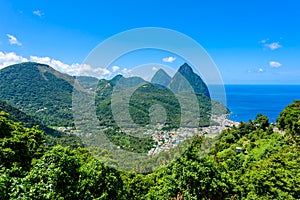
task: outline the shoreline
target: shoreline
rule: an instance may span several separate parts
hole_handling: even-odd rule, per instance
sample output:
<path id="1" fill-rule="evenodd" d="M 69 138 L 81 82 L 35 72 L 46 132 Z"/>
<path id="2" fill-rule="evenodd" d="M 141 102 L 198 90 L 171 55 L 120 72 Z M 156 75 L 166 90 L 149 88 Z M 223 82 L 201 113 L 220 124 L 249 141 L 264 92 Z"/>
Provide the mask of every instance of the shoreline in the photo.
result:
<path id="1" fill-rule="evenodd" d="M 217 116 L 213 116 L 211 117 L 212 123 L 216 123 L 219 125 L 213 125 L 206 127 L 192 128 L 182 127 L 178 129 L 174 129 L 169 131 L 154 131 L 153 136 L 152 134 L 153 141 L 157 143 L 149 150 L 147 154 L 148 156 L 155 155 L 161 152 L 162 151 L 167 151 L 175 147 L 186 139 L 196 135 L 213 134 L 218 134 L 222 132 L 224 130 L 233 126 L 238 126 L 240 123 L 228 119 L 229 114 L 222 114 L 224 115 Z"/>
<path id="2" fill-rule="evenodd" d="M 207 127 L 202 127 L 202 131 L 205 131 L 205 133 L 212 134 L 218 134 L 222 131 L 233 126 L 237 126 L 241 123 L 239 122 L 228 119 L 230 115 L 231 114 L 222 114 L 224 115 L 216 116 L 212 116 L 211 119 L 212 122 L 215 122 L 220 125 L 211 125 Z"/>

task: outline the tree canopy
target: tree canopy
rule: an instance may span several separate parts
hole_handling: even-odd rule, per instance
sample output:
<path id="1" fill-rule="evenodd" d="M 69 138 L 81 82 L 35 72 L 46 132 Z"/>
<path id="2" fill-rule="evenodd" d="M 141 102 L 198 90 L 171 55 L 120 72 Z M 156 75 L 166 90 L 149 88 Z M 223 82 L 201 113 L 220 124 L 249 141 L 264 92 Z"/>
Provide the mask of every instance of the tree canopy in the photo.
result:
<path id="1" fill-rule="evenodd" d="M 30 128 L 25 127 L 20 123 L 10 120 L 8 113 L 0 112 L 0 199 L 113 199 L 250 199 L 300 199 L 300 155 L 298 147 L 290 134 L 297 134 L 295 120 L 299 119 L 300 114 L 297 110 L 300 102 L 296 101 L 284 110 L 278 119 L 278 126 L 287 132 L 287 134 L 277 131 L 266 116 L 260 115 L 247 123 L 243 122 L 238 125 L 225 130 L 213 140 L 210 136 L 196 136 L 186 152 L 177 159 L 170 163 L 162 166 L 155 171 L 145 174 L 122 172 L 107 166 L 92 156 L 88 150 L 80 147 L 75 149 L 58 145 L 46 150 L 43 138 L 43 132 L 34 127 Z M 281 122 L 284 115 L 288 120 Z"/>

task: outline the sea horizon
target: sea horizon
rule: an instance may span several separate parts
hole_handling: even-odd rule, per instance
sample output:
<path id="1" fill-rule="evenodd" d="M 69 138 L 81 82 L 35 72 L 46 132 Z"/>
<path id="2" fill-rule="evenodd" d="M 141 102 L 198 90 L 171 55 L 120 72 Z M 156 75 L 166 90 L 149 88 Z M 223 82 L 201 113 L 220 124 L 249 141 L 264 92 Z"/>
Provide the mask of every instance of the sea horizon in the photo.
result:
<path id="1" fill-rule="evenodd" d="M 226 84 L 224 85 L 226 97 L 226 101 L 225 103 L 231 112 L 229 119 L 231 120 L 240 122 L 241 121 L 247 122 L 250 120 L 254 120 L 257 114 L 262 114 L 268 116 L 270 122 L 275 122 L 280 113 L 286 106 L 290 104 L 295 100 L 300 100 L 300 84 Z M 216 94 L 211 94 L 211 98 L 214 100 L 219 101 L 221 97 Z M 210 87 L 214 87 L 211 84 Z"/>

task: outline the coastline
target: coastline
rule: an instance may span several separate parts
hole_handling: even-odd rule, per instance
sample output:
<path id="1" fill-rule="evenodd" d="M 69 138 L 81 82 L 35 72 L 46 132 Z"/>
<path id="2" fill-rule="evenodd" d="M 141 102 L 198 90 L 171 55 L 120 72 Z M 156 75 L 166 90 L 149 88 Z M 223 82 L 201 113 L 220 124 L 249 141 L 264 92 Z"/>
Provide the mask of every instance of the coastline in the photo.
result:
<path id="1" fill-rule="evenodd" d="M 230 114 L 224 114 L 222 115 L 216 116 L 216 115 L 211 117 L 211 121 L 213 122 L 217 122 L 215 123 L 219 125 L 211 125 L 207 127 L 203 127 L 202 129 L 203 133 L 212 134 L 218 134 L 222 131 L 233 126 L 237 126 L 241 123 L 240 122 L 234 121 L 229 119 Z"/>
<path id="2" fill-rule="evenodd" d="M 152 137 L 156 144 L 149 150 L 147 154 L 148 156 L 155 155 L 161 152 L 162 151 L 167 151 L 175 147 L 186 139 L 196 135 L 200 135 L 201 136 L 205 134 L 218 134 L 220 133 L 227 128 L 229 128 L 233 126 L 238 126 L 240 123 L 228 119 L 229 115 L 227 114 L 222 114 L 224 115 L 217 116 L 213 116 L 211 117 L 212 123 L 217 124 L 206 127 L 194 128 L 182 127 L 178 129 L 173 129 L 169 131 L 155 130 L 153 134 L 152 132 Z"/>

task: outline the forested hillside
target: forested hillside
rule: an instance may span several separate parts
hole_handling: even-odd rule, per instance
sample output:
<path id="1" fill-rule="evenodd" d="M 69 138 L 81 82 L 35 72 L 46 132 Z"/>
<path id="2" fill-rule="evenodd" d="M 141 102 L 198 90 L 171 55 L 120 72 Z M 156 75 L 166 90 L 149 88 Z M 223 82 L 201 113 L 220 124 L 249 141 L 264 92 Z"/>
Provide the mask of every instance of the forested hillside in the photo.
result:
<path id="1" fill-rule="evenodd" d="M 158 82 L 166 78 L 169 84 L 173 84 L 173 92 L 167 87 L 160 85 L 149 83 L 138 77 L 125 78 L 119 75 L 110 80 L 101 80 L 91 77 L 73 77 L 59 72 L 47 65 L 31 62 L 27 62 L 6 67 L 0 71 L 0 99 L 4 100 L 8 103 L 3 110 L 10 113 L 10 119 L 21 122 L 28 127 L 39 125 L 40 129 L 46 132 L 46 137 L 50 134 L 60 136 L 56 129 L 60 128 L 64 129 L 70 127 L 75 130 L 72 109 L 72 94 L 75 84 L 79 83 L 79 86 L 75 88 L 81 91 L 84 95 L 96 91 L 95 103 L 97 116 L 99 120 L 99 124 L 105 128 L 110 127 L 106 132 L 107 135 L 112 142 L 125 149 L 137 152 L 147 152 L 152 148 L 154 143 L 151 137 L 143 139 L 133 137 L 118 131 L 118 126 L 114 120 L 114 116 L 119 116 L 119 114 L 112 115 L 111 105 L 112 99 L 111 95 L 116 85 L 123 85 L 119 90 L 119 96 L 126 94 L 128 90 L 140 84 L 146 84 L 135 91 L 129 102 L 130 105 L 129 110 L 134 123 L 140 126 L 144 126 L 150 124 L 160 123 L 164 124 L 166 129 L 178 128 L 179 126 L 194 127 L 210 125 L 211 105 L 211 100 L 206 96 L 208 92 L 207 88 L 200 77 L 194 73 L 191 67 L 186 64 L 179 68 L 177 75 L 172 80 L 163 70 L 159 70 L 155 76 Z M 150 116 L 154 114 L 149 111 L 153 105 L 159 105 L 164 108 L 167 112 L 166 120 L 151 122 Z M 199 117 L 195 116 L 194 105 L 199 103 Z M 193 93 L 193 89 L 197 99 L 192 102 L 189 93 Z M 227 108 L 220 104 L 219 107 L 223 108 L 222 113 L 228 113 Z M 178 103 L 191 106 L 183 109 Z M 50 143 L 55 143 L 56 139 L 49 137 Z M 194 78 L 187 82 L 184 77 L 188 78 L 190 76 Z M 202 90 L 196 90 L 201 84 L 204 85 Z M 122 105 L 115 97 L 115 104 Z M 68 143 L 65 139 L 71 137 L 64 137 L 64 141 L 59 143 Z M 193 86 L 189 89 L 185 86 L 190 84 Z M 181 97 L 182 102 L 178 102 L 178 96 Z M 179 92 L 176 97 L 173 93 L 175 91 Z M 180 79 L 180 69 L 183 74 Z M 193 119 L 200 120 L 193 123 Z M 129 117 L 125 117 L 125 124 L 127 119 Z M 159 76 L 160 73 L 165 76 Z M 184 110 L 186 114 L 181 113 Z M 212 102 L 216 105 L 219 103 Z"/>
<path id="2" fill-rule="evenodd" d="M 16 108 L 3 101 L 0 100 L 0 110 L 9 113 L 9 119 L 13 120 L 14 121 L 22 122 L 22 124 L 26 127 L 31 128 L 35 126 L 38 126 L 40 130 L 44 131 L 47 134 L 54 136 L 59 136 L 60 134 L 59 132 L 55 130 L 48 127 L 40 122 L 35 118 L 31 116 L 30 116 Z"/>
<path id="3" fill-rule="evenodd" d="M 96 90 L 95 100 L 96 112 L 100 126 L 104 128 L 109 127 L 106 134 L 113 143 L 123 149 L 141 153 L 142 152 L 147 153 L 155 144 L 151 136 L 144 137 L 143 139 L 129 135 L 119 131 L 119 127 L 126 131 L 130 132 L 131 126 L 135 129 L 146 126 L 159 124 L 163 125 L 163 130 L 168 130 L 177 129 L 181 127 L 195 128 L 204 127 L 211 125 L 211 118 L 212 114 L 217 115 L 229 114 L 229 110 L 222 104 L 211 100 L 209 96 L 209 92 L 207 87 L 199 75 L 195 74 L 189 65 L 185 63 L 178 70 L 173 79 L 162 69 L 158 70 L 153 77 L 150 83 L 139 77 L 125 77 L 118 75 L 110 80 L 100 79 Z M 128 114 L 124 111 L 129 110 Z M 215 109 L 211 109 L 213 105 Z"/>
<path id="4" fill-rule="evenodd" d="M 27 62 L 6 67 L 0 71 L 0 99 L 5 101 L 29 115 L 36 118 L 45 125 L 56 126 L 72 126 L 73 123 L 71 110 L 72 104 L 73 78 L 68 75 L 59 73 L 47 65 L 37 63 Z"/>
<path id="5" fill-rule="evenodd" d="M 28 115 L 14 107 L 5 102 L 0 100 L 0 111 L 5 111 L 3 112 L 9 113 L 8 118 L 10 120 L 16 121 L 22 123 L 23 126 L 27 128 L 31 128 L 36 127 L 44 132 L 43 138 L 46 142 L 45 145 L 49 148 L 58 144 L 60 144 L 64 146 L 69 146 L 73 148 L 76 148 L 83 145 L 79 137 L 75 137 L 74 135 L 67 134 L 54 129 L 49 127 L 45 125 L 37 119 L 33 117 Z"/>
<path id="6" fill-rule="evenodd" d="M 143 83 L 147 83 L 150 87 L 144 89 L 142 88 L 135 92 L 130 103 L 130 113 L 135 122 L 140 125 L 150 124 L 147 119 L 149 106 L 153 105 L 153 97 L 160 104 L 168 109 L 168 117 L 167 124 L 173 127 L 178 127 L 180 118 L 182 118 L 182 113 L 178 109 L 178 97 L 182 99 L 181 104 L 189 105 L 193 105 L 192 98 L 188 98 L 194 93 L 197 99 L 194 103 L 198 103 L 200 116 L 199 123 L 194 125 L 206 126 L 210 125 L 211 105 L 216 105 L 221 108 L 221 114 L 229 113 L 226 107 L 216 102 L 211 102 L 208 89 L 200 76 L 193 72 L 192 68 L 186 63 L 181 66 L 173 78 L 169 77 L 161 68 L 153 77 L 154 84 L 149 83 L 138 77 L 123 78 L 120 74 L 109 80 L 102 79 L 98 81 L 98 78 L 80 76 L 74 77 L 59 72 L 47 65 L 31 62 L 18 64 L 12 65 L 0 70 L 0 99 L 5 101 L 33 118 L 41 124 L 48 126 L 61 127 L 74 127 L 72 111 L 72 96 L 74 85 L 79 83 L 80 87 L 75 87 L 83 92 L 96 92 L 95 103 L 100 125 L 109 126 L 113 125 L 114 121 L 111 111 L 111 96 L 116 84 L 117 86 L 124 85 L 120 88 L 122 93 L 126 93 L 126 89 L 130 90 L 131 88 Z M 191 126 L 189 123 L 190 119 L 184 119 L 184 126 Z M 172 93 L 177 93 L 176 98 Z M 142 105 L 146 101 L 147 106 Z M 187 115 L 192 119 L 194 116 Z"/>
<path id="7" fill-rule="evenodd" d="M 178 159 L 148 174 L 141 174 L 122 172 L 106 166 L 97 160 L 84 148 L 71 149 L 67 147 L 56 146 L 49 150 L 44 149 L 43 132 L 33 128 L 26 128 L 19 124 L 8 119 L 8 115 L 2 111 L 0 115 L 0 199 L 300 199 L 300 172 L 299 137 L 298 122 L 300 117 L 299 110 L 299 101 L 295 101 L 280 114 L 277 125 L 281 132 L 268 122 L 268 117 L 258 114 L 256 119 L 246 123 L 242 122 L 238 127 L 229 128 L 222 132 L 213 144 L 211 137 L 195 137 L 189 149 Z M 209 149 L 208 154 L 202 154 L 203 148 Z"/>

